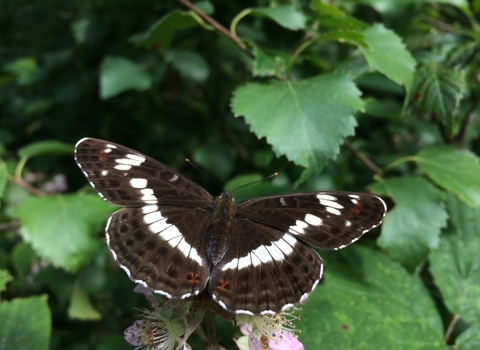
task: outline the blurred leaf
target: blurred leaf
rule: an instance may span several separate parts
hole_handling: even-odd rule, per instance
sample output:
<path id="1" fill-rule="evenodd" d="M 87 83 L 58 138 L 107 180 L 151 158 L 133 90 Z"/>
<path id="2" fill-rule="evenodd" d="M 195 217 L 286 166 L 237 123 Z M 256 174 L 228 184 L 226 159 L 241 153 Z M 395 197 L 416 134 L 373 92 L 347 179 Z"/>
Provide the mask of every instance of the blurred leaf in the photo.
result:
<path id="1" fill-rule="evenodd" d="M 7 270 L 1 269 L 0 270 L 0 292 L 2 292 L 6 290 L 6 284 L 11 281 L 13 280 L 13 278 L 9 273 Z M 0 329 L 0 333 L 1 335 L 1 331 Z"/>
<path id="2" fill-rule="evenodd" d="M 74 276 L 70 273 L 68 273 L 63 270 L 54 267 L 50 265 L 49 267 L 43 268 L 35 275 L 33 275 L 35 284 L 46 288 L 51 291 L 58 303 L 58 304 L 62 305 L 62 310 L 66 312 L 66 308 L 69 304 L 71 298 L 74 282 L 75 284 Z"/>
<path id="3" fill-rule="evenodd" d="M 75 272 L 89 260 L 93 252 L 98 249 L 99 241 L 95 236 L 104 224 L 108 215 L 113 212 L 114 207 L 95 195 L 57 195 L 42 198 L 31 197 L 20 203 L 15 214 L 22 220 L 21 236 L 32 245 L 38 255 L 51 261 L 54 266 L 60 267 L 70 272 Z"/>
<path id="4" fill-rule="evenodd" d="M 7 171 L 7 167 L 5 163 L 1 158 L 0 161 L 0 200 L 3 196 L 4 191 L 7 181 L 7 177 L 8 175 Z M 0 202 L 0 209 L 1 207 L 1 200 Z"/>
<path id="5" fill-rule="evenodd" d="M 468 150 L 459 150 L 453 147 L 447 146 L 433 146 L 423 149 L 417 153 L 415 160 L 419 168 L 427 174 L 435 183 L 460 197 L 464 202 L 473 207 L 480 207 L 480 166 L 478 157 L 473 153 Z"/>
<path id="6" fill-rule="evenodd" d="M 368 48 L 368 44 L 364 41 L 364 35 L 355 31 L 341 30 L 337 30 L 335 31 L 331 31 L 321 35 L 320 38 L 322 40 L 332 40 L 337 41 L 343 43 L 347 43 Z"/>
<path id="7" fill-rule="evenodd" d="M 87 30 L 90 23 L 90 20 L 87 18 L 81 18 L 71 23 L 71 27 L 72 33 L 77 43 L 84 43 L 86 38 Z"/>
<path id="8" fill-rule="evenodd" d="M 162 52 L 167 52 L 170 47 L 171 43 L 176 32 L 182 30 L 194 27 L 200 25 L 205 29 L 214 29 L 205 23 L 202 18 L 192 11 L 187 12 L 176 10 L 167 14 L 159 20 L 145 33 L 134 35 L 130 40 L 136 43 L 145 45 L 148 48 L 154 47 L 155 48 Z"/>
<path id="9" fill-rule="evenodd" d="M 123 334 L 111 334 L 113 335 L 108 335 L 102 338 L 96 350 L 132 350 L 132 346 L 128 343 L 126 342 L 124 337 Z"/>
<path id="10" fill-rule="evenodd" d="M 311 5 L 317 13 L 317 19 L 320 21 L 321 25 L 326 27 L 330 29 L 351 30 L 361 30 L 366 28 L 367 24 L 347 14 L 337 7 L 332 5 L 323 3 L 322 0 L 312 0 Z"/>
<path id="11" fill-rule="evenodd" d="M 141 91 L 149 89 L 152 84 L 152 80 L 149 74 L 139 65 L 123 57 L 106 56 L 102 63 L 100 70 L 100 95 L 102 99 L 107 99 L 126 91 L 131 90 L 136 90 Z"/>
<path id="12" fill-rule="evenodd" d="M 11 261 L 15 270 L 16 275 L 15 282 L 18 286 L 25 287 L 27 283 L 27 277 L 32 271 L 32 264 L 36 256 L 34 251 L 31 246 L 27 243 L 20 241 L 15 246 L 12 252 L 11 257 Z"/>
<path id="13" fill-rule="evenodd" d="M 101 314 L 95 309 L 91 303 L 87 294 L 81 286 L 77 281 L 74 285 L 73 291 L 69 308 L 68 309 L 68 314 L 71 319 L 76 319 L 86 321 L 95 321 L 101 319 Z"/>
<path id="14" fill-rule="evenodd" d="M 200 55 L 194 51 L 180 50 L 170 50 L 166 56 L 166 60 L 176 68 L 180 73 L 184 77 L 192 80 L 196 82 L 203 82 L 208 78 L 210 74 L 210 70 L 208 64 L 204 58 Z"/>
<path id="15" fill-rule="evenodd" d="M 391 119 L 400 117 L 402 112 L 402 105 L 398 101 L 390 100 L 386 99 L 378 100 L 374 98 L 365 98 L 365 104 L 366 114 L 373 116 Z"/>
<path id="16" fill-rule="evenodd" d="M 223 182 L 230 176 L 233 170 L 235 158 L 235 150 L 228 144 L 214 143 L 196 148 L 192 157 L 195 164 L 199 165 L 204 170 L 216 180 Z"/>
<path id="17" fill-rule="evenodd" d="M 269 18 L 274 21 L 281 26 L 291 30 L 297 30 L 305 28 L 306 24 L 306 18 L 303 12 L 296 10 L 294 6 L 290 5 L 280 5 L 272 7 L 262 7 L 252 8 L 251 14 L 261 15 Z"/>
<path id="18" fill-rule="evenodd" d="M 382 231 L 381 236 L 377 241 L 379 246 L 385 249 L 395 260 L 400 261 L 411 270 L 415 269 L 426 259 L 430 249 L 438 246 L 440 231 L 445 225 L 448 217 L 442 201 L 443 193 L 426 180 L 420 177 L 406 177 L 390 178 L 380 183 L 375 183 L 369 187 L 374 193 L 391 197 L 396 206 L 388 212 L 381 227 Z"/>
<path id="19" fill-rule="evenodd" d="M 405 47 L 400 37 L 392 31 L 386 28 L 381 24 L 376 24 L 363 31 L 365 41 L 369 47 L 360 47 L 360 48 L 369 64 L 398 84 L 403 85 L 408 92 L 413 82 L 413 74 L 415 69 L 416 61 Z"/>
<path id="20" fill-rule="evenodd" d="M 72 155 L 74 151 L 74 147 L 70 144 L 58 141 L 52 140 L 47 140 L 43 141 L 40 141 L 29 144 L 18 149 L 17 153 L 19 157 L 24 158 L 31 158 L 35 156 L 41 155 L 52 154 L 68 154 Z"/>
<path id="21" fill-rule="evenodd" d="M 324 280 L 308 298 L 301 314 L 301 332 L 298 339 L 309 349 L 449 349 L 442 341 L 443 331 L 442 323 L 433 301 L 417 275 L 410 275 L 397 263 L 392 262 L 386 255 L 371 248 L 356 245 L 335 253 L 325 253 L 325 273 Z"/>
<path id="22" fill-rule="evenodd" d="M 195 2 L 195 6 L 199 9 L 205 13 L 209 15 L 213 15 L 214 13 L 214 5 L 209 1 L 198 1 L 200 2 Z"/>
<path id="23" fill-rule="evenodd" d="M 340 74 L 326 74 L 295 82 L 287 81 L 280 82 L 274 81 L 267 84 L 249 83 L 236 89 L 231 100 L 231 106 L 235 117 L 243 116 L 257 137 L 266 137 L 267 141 L 272 147 L 277 156 L 285 155 L 290 161 L 307 168 L 303 175 L 303 181 L 310 174 L 319 173 L 327 161 L 338 154 L 340 145 L 345 137 L 353 135 L 356 121 L 352 114 L 363 108 L 363 104 L 359 96 L 359 92 L 348 75 Z"/>
<path id="24" fill-rule="evenodd" d="M 40 297 L 18 298 L 0 303 L 0 348 L 3 350 L 29 350 L 33 349 L 38 350 L 45 350 L 49 349 L 50 336 L 51 330 L 51 318 L 46 296 L 38 296 Z"/>
<path id="25" fill-rule="evenodd" d="M 459 316 L 467 322 L 480 324 L 480 244 L 476 244 L 480 241 L 480 210 L 471 208 L 451 194 L 448 201 L 448 208 L 453 226 L 442 236 L 438 249 L 432 250 L 430 254 L 430 268 L 436 285 L 440 290 L 444 302 L 452 314 Z"/>
<path id="26" fill-rule="evenodd" d="M 421 107 L 423 111 L 435 114 L 440 120 L 450 134 L 453 132 L 453 128 L 460 102 L 465 90 L 465 80 L 462 72 L 441 65 L 437 63 L 432 63 L 418 68 L 416 75 L 414 91 L 415 99 L 415 104 Z"/>
<path id="27" fill-rule="evenodd" d="M 5 70 L 15 75 L 18 85 L 29 85 L 34 83 L 38 78 L 38 65 L 34 57 L 23 57 L 17 59 L 12 63 L 5 66 Z"/>
<path id="28" fill-rule="evenodd" d="M 465 332 L 464 332 L 459 335 L 455 340 L 455 350 L 476 350 L 480 349 L 480 326 L 478 322 L 470 326 Z"/>
<path id="29" fill-rule="evenodd" d="M 382 14 L 389 14 L 394 15 L 397 13 L 402 13 L 406 7 L 405 2 L 411 1 L 414 2 L 418 2 L 418 0 L 393 1 L 389 0 L 356 0 L 360 3 L 369 5 L 377 11 Z"/>

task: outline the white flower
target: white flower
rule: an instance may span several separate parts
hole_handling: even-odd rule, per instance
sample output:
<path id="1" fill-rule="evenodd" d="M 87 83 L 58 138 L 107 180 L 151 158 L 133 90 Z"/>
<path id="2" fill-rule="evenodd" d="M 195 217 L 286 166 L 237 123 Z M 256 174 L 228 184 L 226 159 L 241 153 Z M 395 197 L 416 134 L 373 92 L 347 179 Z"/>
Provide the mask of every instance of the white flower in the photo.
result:
<path id="1" fill-rule="evenodd" d="M 297 338 L 294 333 L 296 330 L 292 323 L 292 319 L 299 319 L 292 314 L 295 309 L 290 310 L 276 315 L 252 316 L 242 315 L 237 316 L 237 322 L 241 325 L 240 329 L 244 335 L 236 340 L 237 346 L 242 350 L 269 350 L 267 349 L 276 350 L 286 349 L 299 350 L 304 349 L 303 345 Z"/>

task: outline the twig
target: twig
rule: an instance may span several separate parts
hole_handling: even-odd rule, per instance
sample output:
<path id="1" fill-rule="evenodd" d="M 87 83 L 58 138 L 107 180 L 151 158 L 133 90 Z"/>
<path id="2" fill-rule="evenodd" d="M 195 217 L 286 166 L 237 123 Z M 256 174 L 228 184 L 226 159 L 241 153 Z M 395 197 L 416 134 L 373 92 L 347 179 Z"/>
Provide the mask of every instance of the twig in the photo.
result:
<path id="1" fill-rule="evenodd" d="M 16 229 L 22 226 L 20 220 L 14 220 L 12 221 L 11 221 L 0 223 L 0 232 L 7 231 L 11 229 Z"/>
<path id="2" fill-rule="evenodd" d="M 15 177 L 11 176 L 7 178 L 9 179 L 8 180 L 23 188 L 29 192 L 35 195 L 40 197 L 44 197 L 47 196 L 47 193 L 34 187 L 20 177 Z"/>
<path id="3" fill-rule="evenodd" d="M 459 320 L 461 318 L 457 315 L 454 315 L 445 334 L 443 338 L 444 343 L 447 344 L 452 332 L 453 332 L 454 328 L 456 324 Z"/>
<path id="4" fill-rule="evenodd" d="M 476 110 L 477 106 L 480 102 L 478 100 L 474 103 L 472 105 L 467 112 L 465 117 L 462 121 L 460 128 L 457 134 L 453 137 L 453 141 L 459 146 L 463 144 L 466 133 L 467 126 L 468 126 L 470 122 L 473 118 L 474 112 Z"/>
<path id="5" fill-rule="evenodd" d="M 189 8 L 196 13 L 215 28 L 226 36 L 231 40 L 244 51 L 249 52 L 246 46 L 238 37 L 233 35 L 223 26 L 210 16 L 202 11 L 194 5 L 188 0 L 178 0 L 183 4 Z"/>
<path id="6" fill-rule="evenodd" d="M 314 32 L 318 29 L 318 28 L 320 24 L 316 19 L 310 27 L 310 28 L 294 45 L 289 51 L 290 55 L 296 52 L 302 45 L 312 37 Z"/>
<path id="7" fill-rule="evenodd" d="M 358 158 L 369 168 L 376 174 L 379 174 L 382 170 L 369 159 L 353 147 L 350 143 L 345 140 L 344 141 L 344 146 L 346 147 Z"/>

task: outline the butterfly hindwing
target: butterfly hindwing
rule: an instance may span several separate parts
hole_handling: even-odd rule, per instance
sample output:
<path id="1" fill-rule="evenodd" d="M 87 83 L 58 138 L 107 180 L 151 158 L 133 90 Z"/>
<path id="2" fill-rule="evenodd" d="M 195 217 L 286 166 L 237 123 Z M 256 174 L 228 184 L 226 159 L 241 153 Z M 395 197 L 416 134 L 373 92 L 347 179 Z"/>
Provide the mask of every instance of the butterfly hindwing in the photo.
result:
<path id="1" fill-rule="evenodd" d="M 330 250 L 343 248 L 357 240 L 366 232 L 379 225 L 383 219 L 386 210 L 385 203 L 378 197 L 368 194 L 348 192 L 304 192 L 299 193 L 256 198 L 239 203 L 237 207 L 238 216 L 243 216 L 253 221 L 269 225 L 290 233 L 299 239 L 318 248 Z"/>
<path id="2" fill-rule="evenodd" d="M 184 298 L 196 295 L 204 289 L 209 277 L 209 269 L 205 253 L 205 244 L 204 233 L 207 226 L 211 224 L 208 216 L 204 211 L 196 210 L 167 206 L 150 205 L 137 208 L 123 208 L 113 214 L 109 220 L 106 229 L 107 243 L 114 257 L 130 278 L 136 282 L 141 283 L 152 290 L 171 298 Z"/>
<path id="3" fill-rule="evenodd" d="M 274 314 L 294 305 L 305 298 L 315 287 L 321 278 L 323 267 L 322 261 L 317 252 L 306 244 L 298 240 L 292 235 L 271 227 L 244 219 L 233 221 L 230 244 L 222 262 L 214 267 L 209 287 L 211 295 L 224 308 L 232 312 L 250 314 Z"/>

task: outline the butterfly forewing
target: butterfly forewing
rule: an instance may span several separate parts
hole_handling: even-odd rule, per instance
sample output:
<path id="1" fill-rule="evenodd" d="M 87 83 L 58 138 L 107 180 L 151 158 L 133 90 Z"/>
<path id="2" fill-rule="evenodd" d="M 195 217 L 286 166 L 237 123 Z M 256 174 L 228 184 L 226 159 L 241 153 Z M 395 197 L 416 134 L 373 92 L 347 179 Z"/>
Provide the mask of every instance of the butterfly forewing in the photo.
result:
<path id="1" fill-rule="evenodd" d="M 272 226 L 289 233 L 306 242 L 321 249 L 340 249 L 359 239 L 363 234 L 379 225 L 383 219 L 386 209 L 385 203 L 378 197 L 372 195 L 348 192 L 305 192 L 300 193 L 256 198 L 239 203 L 237 210 L 238 215 L 263 224 Z"/>
<path id="2" fill-rule="evenodd" d="M 93 186 L 100 195 L 113 204 L 130 207 L 156 203 L 163 204 L 180 205 L 184 207 L 199 207 L 213 204 L 214 199 L 205 189 L 189 180 L 173 169 L 141 153 L 121 145 L 93 138 L 84 138 L 77 143 L 75 155 L 77 163 Z"/>
<path id="3" fill-rule="evenodd" d="M 340 249 L 350 244 L 381 223 L 386 211 L 385 203 L 379 198 L 371 195 L 345 192 L 308 192 L 251 199 L 235 205 L 231 194 L 223 193 L 216 201 L 207 191 L 169 167 L 132 149 L 103 140 L 87 138 L 77 142 L 75 157 L 78 164 L 92 185 L 103 198 L 114 204 L 124 207 L 111 216 L 106 227 L 107 243 L 114 257 L 132 280 L 168 297 L 179 299 L 191 297 L 206 289 L 217 303 L 230 312 L 257 315 L 278 313 L 304 300 L 315 287 L 323 275 L 323 262 L 311 245 L 324 249 Z"/>

